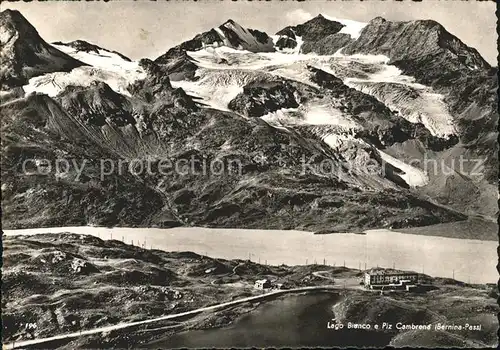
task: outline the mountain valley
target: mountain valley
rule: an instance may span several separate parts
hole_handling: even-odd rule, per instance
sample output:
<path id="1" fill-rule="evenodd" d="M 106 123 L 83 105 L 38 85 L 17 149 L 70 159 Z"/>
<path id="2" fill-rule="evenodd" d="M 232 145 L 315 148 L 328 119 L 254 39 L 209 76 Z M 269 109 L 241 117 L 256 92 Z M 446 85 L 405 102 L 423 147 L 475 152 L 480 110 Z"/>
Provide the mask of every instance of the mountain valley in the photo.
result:
<path id="1" fill-rule="evenodd" d="M 373 228 L 407 228 L 462 221 L 472 217 L 492 223 L 498 213 L 497 162 L 497 67 L 492 67 L 475 51 L 434 21 L 391 22 L 378 17 L 368 23 L 334 20 L 321 15 L 300 25 L 287 27 L 273 35 L 246 28 L 231 20 L 175 47 L 156 58 L 132 61 L 124 55 L 75 38 L 74 42 L 47 44 L 18 11 L 6 10 L 0 14 L 2 71 L 2 199 L 3 226 L 13 228 L 81 225 L 174 227 L 183 226 L 317 230 L 352 232 Z M 186 171 L 169 169 L 168 174 L 109 171 L 103 178 L 103 163 L 147 163 L 157 170 L 166 159 L 176 164 L 189 159 L 197 165 Z M 81 172 L 72 167 L 61 173 L 39 174 L 39 161 L 46 161 L 52 168 L 61 157 L 81 165 Z M 207 163 L 218 163 L 225 171 L 198 171 Z M 461 159 L 469 161 L 459 169 Z"/>

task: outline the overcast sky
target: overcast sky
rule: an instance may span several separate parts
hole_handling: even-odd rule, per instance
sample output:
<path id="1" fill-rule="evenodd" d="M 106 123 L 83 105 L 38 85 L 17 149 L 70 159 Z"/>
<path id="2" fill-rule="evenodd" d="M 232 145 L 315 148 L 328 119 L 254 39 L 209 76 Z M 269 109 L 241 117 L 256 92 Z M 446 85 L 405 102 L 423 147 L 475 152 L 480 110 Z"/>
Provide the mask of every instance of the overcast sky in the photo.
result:
<path id="1" fill-rule="evenodd" d="M 155 58 L 172 47 L 231 18 L 245 27 L 262 30 L 272 34 L 286 26 L 300 23 L 320 13 L 334 17 L 350 19 L 367 22 L 378 15 L 391 20 L 433 19 L 439 22 L 449 31 L 468 45 L 474 47 L 493 65 L 497 65 L 495 2 L 459 1 L 442 1 L 428 0 L 423 2 L 365 1 L 332 1 L 312 0 L 304 2 L 259 2 L 207 0 L 195 2 L 191 1 L 160 1 L 156 2 L 146 1 L 76 2 L 52 2 L 10 3 L 2 2 L 1 9 L 10 8 L 17 9 L 35 26 L 42 37 L 49 42 L 83 39 L 108 49 L 116 50 L 134 59 L 146 57 Z"/>

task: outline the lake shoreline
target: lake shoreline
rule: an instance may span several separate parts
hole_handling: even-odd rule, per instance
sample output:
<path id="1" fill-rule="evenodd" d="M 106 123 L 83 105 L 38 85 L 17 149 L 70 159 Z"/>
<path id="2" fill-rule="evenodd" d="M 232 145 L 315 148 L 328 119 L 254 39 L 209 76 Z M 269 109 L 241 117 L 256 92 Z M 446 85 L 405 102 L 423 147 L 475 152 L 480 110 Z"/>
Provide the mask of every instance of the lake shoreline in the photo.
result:
<path id="1" fill-rule="evenodd" d="M 21 230 L 4 230 L 4 235 L 30 235 L 40 233 L 57 233 L 66 232 L 91 235 L 106 240 L 120 240 L 125 243 L 149 249 L 158 249 L 166 251 L 190 251 L 215 258 L 248 260 L 276 266 L 284 264 L 289 265 L 306 265 L 316 263 L 333 266 L 344 266 L 354 268 L 391 267 L 425 273 L 436 277 L 451 278 L 471 283 L 495 283 L 498 279 L 498 273 L 490 262 L 497 258 L 496 249 L 498 244 L 493 241 L 486 241 L 411 234 L 387 230 L 367 230 L 365 235 L 347 234 L 335 234 L 315 235 L 310 232 L 298 231 L 235 229 L 222 229 L 181 227 L 168 229 L 142 228 L 111 228 L 81 226 L 75 227 L 44 228 Z M 421 259 L 425 254 L 426 260 Z"/>
<path id="2" fill-rule="evenodd" d="M 305 234 L 322 235 L 340 235 L 344 234 L 365 235 L 369 232 L 385 231 L 389 231 L 397 233 L 438 237 L 448 238 L 498 242 L 498 237 L 499 227 L 497 223 L 482 219 L 472 218 L 472 219 L 447 223 L 424 226 L 401 228 L 394 229 L 382 227 L 376 227 L 363 230 L 356 230 L 343 232 L 339 232 L 327 229 L 316 231 L 311 231 L 291 229 L 259 228 L 227 227 L 197 226 L 183 226 L 161 227 L 156 225 L 150 226 L 112 226 L 114 227 L 91 225 L 69 226 L 50 226 L 14 228 L 3 227 L 2 232 L 26 231 L 47 229 L 52 230 L 68 227 L 73 228 L 84 228 L 82 227 L 105 229 L 157 229 L 162 230 L 198 228 L 201 229 L 224 230 L 259 231 L 301 232 Z M 488 225 L 487 232 L 481 231 L 469 226 L 466 228 L 471 232 L 480 232 L 479 238 L 467 234 L 462 232 L 458 233 L 449 231 L 454 226 L 459 226 L 476 222 L 480 225 L 485 223 Z"/>

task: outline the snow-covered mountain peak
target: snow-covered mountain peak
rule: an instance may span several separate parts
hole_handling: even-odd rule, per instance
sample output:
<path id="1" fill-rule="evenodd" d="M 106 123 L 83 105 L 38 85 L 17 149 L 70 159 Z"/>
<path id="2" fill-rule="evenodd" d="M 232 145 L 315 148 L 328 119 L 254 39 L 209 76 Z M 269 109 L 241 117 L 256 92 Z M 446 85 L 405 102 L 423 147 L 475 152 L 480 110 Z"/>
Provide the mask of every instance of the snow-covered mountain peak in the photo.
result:
<path id="1" fill-rule="evenodd" d="M 84 40 L 75 40 L 73 41 L 64 43 L 60 41 L 52 43 L 53 46 L 57 46 L 59 47 L 64 46 L 73 48 L 77 51 L 81 51 L 89 53 L 94 52 L 92 53 L 100 54 L 104 51 L 110 54 L 117 55 L 122 59 L 126 61 L 131 61 L 131 59 L 120 53 L 116 51 L 106 49 L 91 43 Z"/>
<path id="2" fill-rule="evenodd" d="M 0 12 L 0 62 L 2 62 L 0 70 L 0 80 L 2 89 L 20 85 L 26 82 L 29 78 L 50 72 L 59 71 L 67 71 L 79 66 L 83 65 L 83 63 L 72 58 L 51 46 L 42 39 L 35 28 L 29 23 L 19 11 L 11 10 L 8 9 Z"/>
<path id="3" fill-rule="evenodd" d="M 226 46 L 237 49 L 246 50 L 252 52 L 271 52 L 275 51 L 273 41 L 266 33 L 256 30 L 245 28 L 231 19 L 229 19 L 222 25 L 214 29 L 220 37 L 224 44 Z"/>

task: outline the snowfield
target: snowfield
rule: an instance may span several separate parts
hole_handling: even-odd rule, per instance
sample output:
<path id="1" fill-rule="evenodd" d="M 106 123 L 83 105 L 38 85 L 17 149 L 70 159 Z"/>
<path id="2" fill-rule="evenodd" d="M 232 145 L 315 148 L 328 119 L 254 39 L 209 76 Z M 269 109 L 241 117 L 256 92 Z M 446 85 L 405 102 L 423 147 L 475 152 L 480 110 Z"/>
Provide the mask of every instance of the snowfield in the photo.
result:
<path id="1" fill-rule="evenodd" d="M 375 97 L 390 108 L 396 111 L 405 119 L 413 123 L 421 123 L 435 136 L 446 138 L 457 133 L 454 122 L 443 100 L 443 96 L 434 92 L 430 87 L 416 83 L 413 77 L 402 74 L 401 70 L 394 66 L 388 64 L 389 58 L 383 55 L 344 55 L 341 49 L 332 55 L 302 54 L 296 49 L 277 52 L 253 52 L 226 47 L 210 47 L 187 54 L 195 60 L 200 69 L 223 70 L 232 70 L 263 71 L 306 84 L 310 86 L 317 87 L 309 78 L 310 74 L 307 65 L 321 69 L 340 78 L 348 86 Z M 218 87 L 211 84 L 207 87 L 204 80 L 195 83 L 186 81 L 176 82 L 176 86 L 184 88 L 195 96 L 202 97 L 211 107 L 227 110 L 227 103 L 241 91 L 245 81 L 234 79 L 230 85 L 223 83 Z M 365 24 L 358 24 L 345 25 L 353 36 L 358 35 Z M 280 36 L 275 36 L 273 40 L 277 40 Z"/>
<path id="2" fill-rule="evenodd" d="M 79 51 L 67 45 L 59 45 L 53 44 L 52 46 L 74 58 L 82 62 L 101 69 L 111 71 L 115 71 L 119 73 L 125 71 L 134 71 L 138 66 L 137 62 L 128 61 L 116 53 L 99 48 L 98 53 L 92 52 Z"/>
<path id="3" fill-rule="evenodd" d="M 243 86 L 256 77 L 260 76 L 260 72 L 256 72 L 236 69 L 220 71 L 208 68 L 201 68 L 197 70 L 196 75 L 199 79 L 195 81 L 171 81 L 172 87 L 184 89 L 188 94 L 202 99 L 203 103 L 213 108 L 221 110 L 228 111 L 228 103 L 235 98 L 239 93 L 243 92 Z"/>
<path id="4" fill-rule="evenodd" d="M 421 123 L 430 131 L 432 135 L 445 138 L 457 133 L 454 123 L 454 119 L 449 112 L 443 100 L 444 96 L 434 92 L 432 88 L 416 83 L 413 77 L 402 74 L 401 70 L 394 66 L 386 64 L 390 58 L 380 55 L 359 55 L 345 56 L 339 51 L 334 55 L 335 59 L 328 65 L 323 64 L 320 68 L 330 73 L 341 77 L 346 85 L 373 96 L 390 108 L 400 113 L 402 117 L 413 123 Z M 357 63 L 365 77 L 350 77 L 346 75 L 352 68 L 353 63 Z M 344 70 L 338 68 L 344 66 Z"/>
<path id="5" fill-rule="evenodd" d="M 188 56 L 196 60 L 195 64 L 202 68 L 221 69 L 239 69 L 258 70 L 273 67 L 290 65 L 300 61 L 305 62 L 313 60 L 318 60 L 327 62 L 331 56 L 321 56 L 314 54 L 288 53 L 284 51 L 280 52 L 260 52 L 256 53 L 245 50 L 239 50 L 228 47 L 220 46 L 222 47 L 206 47 L 197 51 L 187 51 Z M 221 63 L 222 58 L 225 62 Z"/>
<path id="6" fill-rule="evenodd" d="M 245 85 L 255 78 L 265 78 L 266 74 L 275 75 L 314 87 L 318 87 L 310 79 L 308 65 L 319 68 L 340 78 L 348 86 L 373 96 L 412 123 L 422 123 L 434 136 L 447 137 L 456 133 L 453 117 L 449 113 L 441 95 L 434 92 L 429 87 L 416 83 L 414 78 L 403 74 L 397 67 L 388 64 L 389 58 L 382 55 L 344 55 L 341 49 L 332 55 L 321 56 L 313 53 L 305 54 L 300 53 L 301 38 L 297 36 L 298 46 L 293 49 L 287 49 L 277 52 L 251 52 L 257 50 L 268 50 L 257 45 L 266 45 L 259 43 L 249 31 L 227 21 L 225 27 L 236 33 L 243 43 L 237 48 L 226 46 L 209 46 L 197 51 L 187 52 L 198 67 L 196 81 L 172 81 L 172 86 L 184 89 L 187 93 L 200 99 L 203 104 L 216 109 L 227 111 L 229 102 L 242 92 Z M 137 80 L 145 78 L 145 72 L 139 67 L 137 62 L 130 62 L 115 53 L 103 49 L 97 52 L 84 52 L 65 45 L 53 45 L 58 49 L 90 66 L 75 68 L 70 73 L 61 72 L 51 73 L 31 79 L 24 89 L 27 93 L 39 92 L 54 96 L 68 85 L 89 86 L 91 82 L 97 80 L 105 82 L 116 92 L 128 95 L 127 86 Z M 291 116 L 292 111 L 282 111 L 276 114 L 267 115 L 264 119 L 278 126 L 277 119 L 282 121 L 278 124 L 289 123 L 302 123 L 312 125 L 336 125 L 343 130 L 349 130 L 359 126 L 338 110 L 329 106 L 311 103 L 300 107 L 298 113 L 301 117 Z M 344 24 L 342 31 L 356 38 L 367 23 L 331 18 Z M 221 36 L 225 35 L 220 28 L 216 28 Z M 279 36 L 273 36 L 273 41 L 279 40 Z M 225 38 L 225 45 L 230 45 L 229 41 Z"/>
<path id="7" fill-rule="evenodd" d="M 272 125 L 280 125 L 284 126 L 289 125 L 300 125 L 323 126 L 332 126 L 341 131 L 350 131 L 362 128 L 359 124 L 352 120 L 349 116 L 337 109 L 323 102 L 316 102 L 310 104 L 302 105 L 298 108 L 284 108 L 274 112 L 265 115 L 260 118 Z"/>
<path id="8" fill-rule="evenodd" d="M 52 97 L 60 93 L 65 87 L 70 85 L 81 86 L 89 86 L 94 81 L 100 81 L 104 82 L 117 92 L 129 96 L 127 89 L 128 85 L 140 79 L 144 79 L 146 75 L 142 68 L 135 62 L 127 61 L 117 54 L 104 50 L 99 50 L 99 53 L 78 51 L 71 47 L 64 45 L 52 45 L 56 48 L 90 66 L 86 66 L 78 67 L 69 72 L 56 72 L 43 75 L 30 79 L 27 85 L 23 86 L 24 91 L 27 93 L 37 92 L 46 94 Z"/>
<path id="9" fill-rule="evenodd" d="M 322 138 L 324 139 L 322 140 L 331 148 L 335 150 L 339 150 L 339 149 L 347 144 L 360 144 L 359 140 L 358 140 L 352 136 L 354 135 L 346 134 L 332 133 Z"/>

